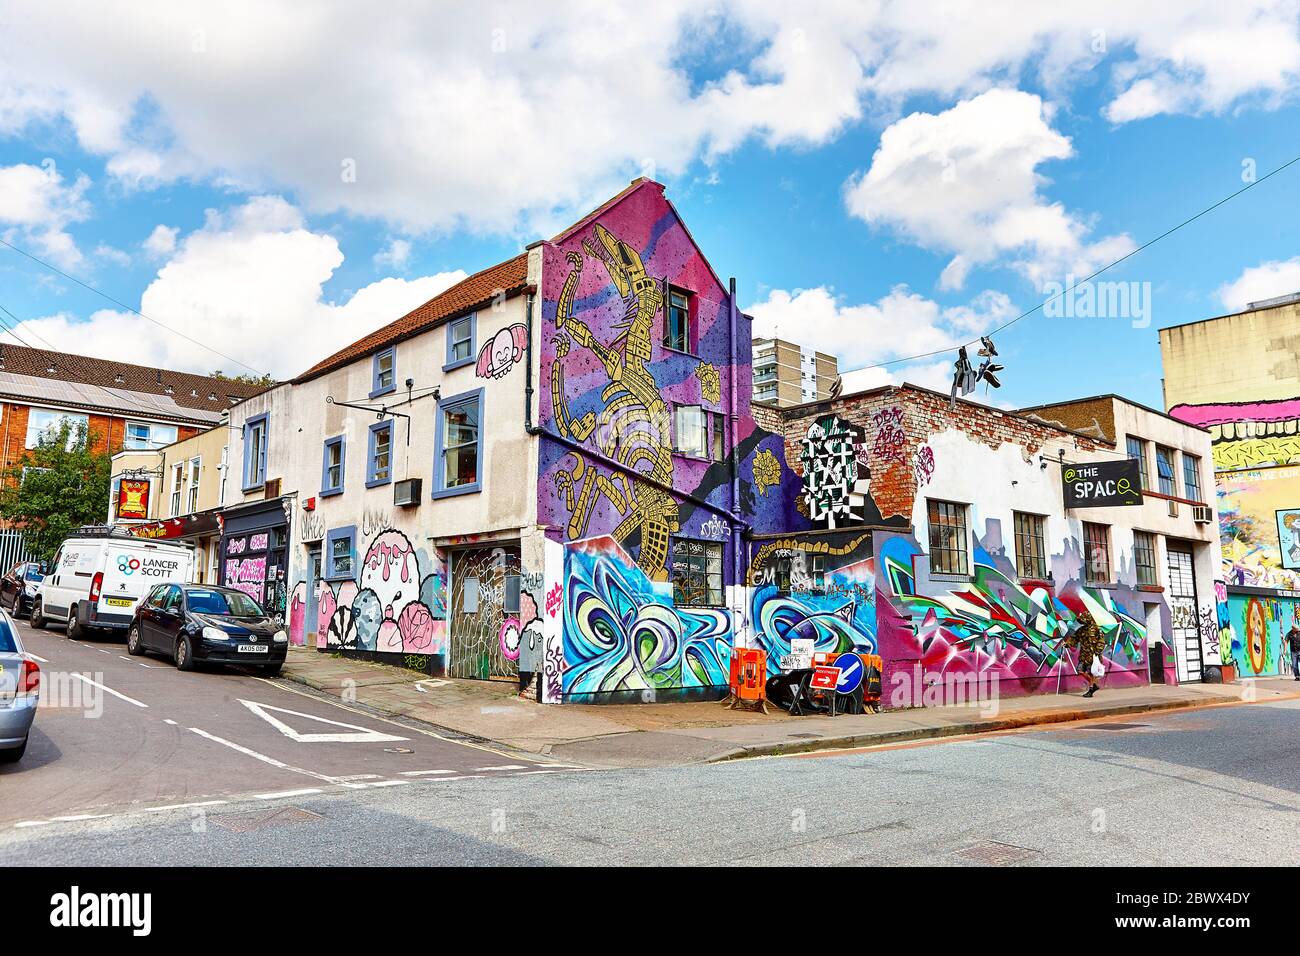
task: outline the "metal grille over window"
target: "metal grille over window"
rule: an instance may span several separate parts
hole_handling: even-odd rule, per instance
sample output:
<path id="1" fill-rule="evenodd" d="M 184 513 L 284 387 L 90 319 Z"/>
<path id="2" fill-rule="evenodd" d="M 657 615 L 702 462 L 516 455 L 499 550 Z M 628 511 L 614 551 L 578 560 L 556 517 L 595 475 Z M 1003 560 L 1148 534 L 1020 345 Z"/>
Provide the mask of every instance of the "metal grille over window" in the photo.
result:
<path id="1" fill-rule="evenodd" d="M 674 601 L 678 606 L 698 606 L 721 607 L 724 601 L 723 592 L 723 544 L 674 537 L 672 541 L 672 581 Z"/>
<path id="2" fill-rule="evenodd" d="M 928 505 L 930 560 L 931 572 L 948 574 L 965 575 L 969 573 L 968 540 L 965 505 L 942 501 L 931 500 Z"/>

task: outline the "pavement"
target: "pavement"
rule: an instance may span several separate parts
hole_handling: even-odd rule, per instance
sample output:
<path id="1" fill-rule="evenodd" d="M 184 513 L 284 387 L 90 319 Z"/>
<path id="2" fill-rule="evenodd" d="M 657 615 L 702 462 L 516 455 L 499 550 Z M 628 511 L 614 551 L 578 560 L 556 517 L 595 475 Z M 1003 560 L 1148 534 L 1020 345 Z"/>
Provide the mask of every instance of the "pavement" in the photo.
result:
<path id="1" fill-rule="evenodd" d="M 668 766 L 686 763 L 715 763 L 739 758 L 876 746 L 1013 729 L 1103 717 L 1300 698 L 1300 684 L 1289 678 L 1249 680 L 1227 685 L 1198 684 L 1105 689 L 1089 700 L 1072 693 L 1011 698 L 984 705 L 887 710 L 877 714 L 794 717 L 775 707 L 767 713 L 727 709 L 719 702 L 588 705 L 542 705 L 518 696 L 515 683 L 424 677 L 404 669 L 293 647 L 281 676 L 386 714 L 412 719 L 472 740 L 567 763 L 599 768 Z"/>

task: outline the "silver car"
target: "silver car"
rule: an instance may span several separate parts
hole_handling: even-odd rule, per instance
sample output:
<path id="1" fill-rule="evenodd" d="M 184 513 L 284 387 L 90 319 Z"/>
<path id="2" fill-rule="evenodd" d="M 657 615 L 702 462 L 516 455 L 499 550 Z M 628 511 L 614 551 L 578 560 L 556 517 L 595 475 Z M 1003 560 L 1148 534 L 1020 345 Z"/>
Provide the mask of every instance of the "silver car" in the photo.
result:
<path id="1" fill-rule="evenodd" d="M 0 610 L 0 763 L 15 762 L 22 758 L 26 750 L 30 731 L 38 706 L 40 683 L 40 669 L 36 662 L 24 652 L 14 623 L 7 612 Z"/>

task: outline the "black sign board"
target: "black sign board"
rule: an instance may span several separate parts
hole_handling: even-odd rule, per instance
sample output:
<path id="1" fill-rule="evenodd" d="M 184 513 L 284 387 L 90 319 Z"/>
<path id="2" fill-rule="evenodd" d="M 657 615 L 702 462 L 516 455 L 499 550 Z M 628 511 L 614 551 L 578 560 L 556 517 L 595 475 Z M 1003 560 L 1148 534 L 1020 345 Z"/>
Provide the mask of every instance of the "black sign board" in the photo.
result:
<path id="1" fill-rule="evenodd" d="M 1062 465 L 1062 474 L 1066 509 L 1078 508 L 1128 506 L 1143 504 L 1139 463 L 1135 458 L 1126 460 Z"/>

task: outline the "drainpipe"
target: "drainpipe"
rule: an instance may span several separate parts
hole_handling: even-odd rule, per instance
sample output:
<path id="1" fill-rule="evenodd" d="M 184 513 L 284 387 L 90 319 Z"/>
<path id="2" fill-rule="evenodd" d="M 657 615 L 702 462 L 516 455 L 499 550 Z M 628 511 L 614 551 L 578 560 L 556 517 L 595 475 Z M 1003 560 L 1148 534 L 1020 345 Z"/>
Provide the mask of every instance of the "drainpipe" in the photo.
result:
<path id="1" fill-rule="evenodd" d="M 731 365 L 729 379 L 729 414 L 731 446 L 728 450 L 731 474 L 731 501 L 732 521 L 731 528 L 733 595 L 732 620 L 733 648 L 739 643 L 740 622 L 744 619 L 742 600 L 743 596 L 740 558 L 741 536 L 741 515 L 739 499 L 739 474 L 735 451 L 737 444 L 738 412 L 737 378 L 738 374 L 736 284 L 735 276 L 729 278 L 729 350 Z"/>
<path id="2" fill-rule="evenodd" d="M 524 419 L 525 430 L 528 435 L 536 437 L 544 434 L 545 430 L 533 424 L 532 415 L 532 401 L 534 393 L 532 365 L 533 365 L 533 314 L 535 298 L 535 293 L 530 291 L 527 295 L 526 304 L 526 331 L 528 346 L 528 356 L 525 372 L 526 377 Z M 537 353 L 540 373 L 540 349 Z"/>

